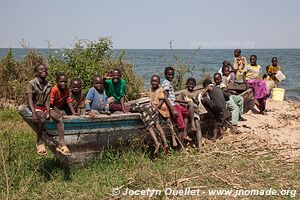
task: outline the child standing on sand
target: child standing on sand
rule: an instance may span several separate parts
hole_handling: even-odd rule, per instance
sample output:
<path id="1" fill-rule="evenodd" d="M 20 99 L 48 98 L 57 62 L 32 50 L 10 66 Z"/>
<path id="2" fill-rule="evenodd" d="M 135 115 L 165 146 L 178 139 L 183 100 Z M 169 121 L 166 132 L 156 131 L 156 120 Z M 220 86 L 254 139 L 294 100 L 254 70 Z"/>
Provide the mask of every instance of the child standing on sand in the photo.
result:
<path id="1" fill-rule="evenodd" d="M 46 66 L 42 64 L 40 64 L 36 66 L 35 65 L 34 72 L 37 76 L 27 84 L 26 92 L 27 100 L 28 105 L 32 113 L 32 121 L 37 124 L 38 124 L 38 129 L 36 145 L 36 151 L 38 155 L 45 155 L 47 152 L 44 143 L 42 139 L 44 128 L 44 124 L 45 120 L 49 118 L 49 111 L 50 107 L 49 102 L 49 97 L 51 89 L 51 84 L 47 82 L 46 78 L 48 74 L 48 70 Z"/>
<path id="2" fill-rule="evenodd" d="M 86 97 L 85 103 L 85 107 L 88 114 L 89 115 L 93 118 L 95 118 L 95 116 L 103 113 L 110 114 L 108 100 L 108 98 L 104 89 L 104 79 L 101 77 L 97 75 L 94 75 L 92 79 L 93 85 L 93 87 L 89 89 L 88 93 Z"/>
<path id="3" fill-rule="evenodd" d="M 77 114 L 74 109 L 73 105 L 72 104 L 73 100 L 70 96 L 70 94 L 69 90 L 67 86 L 68 79 L 66 75 L 59 72 L 56 76 L 56 84 L 52 89 L 50 95 L 50 115 L 56 122 L 59 135 L 59 146 L 55 149 L 59 152 L 64 155 L 69 155 L 71 154 L 68 148 L 65 144 L 64 137 L 64 129 L 63 116 L 66 112 L 67 114 L 72 113 L 73 115 Z"/>

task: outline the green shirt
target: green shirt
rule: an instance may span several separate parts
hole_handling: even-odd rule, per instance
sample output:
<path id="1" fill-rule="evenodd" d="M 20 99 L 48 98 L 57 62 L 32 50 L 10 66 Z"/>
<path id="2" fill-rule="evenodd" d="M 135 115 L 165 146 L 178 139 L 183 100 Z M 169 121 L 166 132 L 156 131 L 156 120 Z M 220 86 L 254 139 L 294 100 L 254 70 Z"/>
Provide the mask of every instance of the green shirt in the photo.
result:
<path id="1" fill-rule="evenodd" d="M 105 86 L 106 95 L 109 97 L 113 96 L 114 97 L 116 102 L 120 102 L 121 97 L 123 97 L 125 95 L 126 91 L 126 81 L 124 79 L 120 79 L 117 84 L 115 84 L 111 81 L 113 80 L 106 80 L 105 83 L 104 88 Z"/>

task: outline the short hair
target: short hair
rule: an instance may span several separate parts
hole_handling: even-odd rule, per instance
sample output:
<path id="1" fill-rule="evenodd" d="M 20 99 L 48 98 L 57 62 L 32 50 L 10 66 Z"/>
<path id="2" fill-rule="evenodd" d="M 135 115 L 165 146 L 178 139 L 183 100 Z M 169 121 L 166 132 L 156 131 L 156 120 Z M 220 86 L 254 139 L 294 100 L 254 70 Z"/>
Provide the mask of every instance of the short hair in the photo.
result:
<path id="1" fill-rule="evenodd" d="M 167 74 L 168 71 L 173 71 L 174 72 L 175 71 L 173 67 L 169 66 L 170 67 L 166 67 L 164 71 L 164 74 Z"/>
<path id="2" fill-rule="evenodd" d="M 104 78 L 96 74 L 97 75 L 93 75 L 92 79 L 92 83 L 94 83 L 95 79 L 100 78 L 98 79 L 102 82 L 104 82 Z"/>
<path id="3" fill-rule="evenodd" d="M 212 76 L 215 78 L 217 76 L 221 76 L 222 77 L 221 73 L 216 73 Z M 228 66 L 227 65 L 227 67 L 228 67 Z M 224 66 L 224 68 L 225 68 L 225 67 Z"/>
<path id="4" fill-rule="evenodd" d="M 75 78 L 71 79 L 71 83 L 70 81 L 71 84 L 76 81 L 77 82 L 81 85 L 81 80 L 78 78 Z"/>
<path id="5" fill-rule="evenodd" d="M 257 60 L 257 56 L 255 55 L 251 55 L 250 58 L 250 60 L 252 56 L 253 57 Z"/>
<path id="6" fill-rule="evenodd" d="M 38 72 L 38 68 L 41 66 L 45 66 L 46 67 L 44 64 L 41 63 L 37 64 L 34 68 L 34 72 L 37 73 Z"/>
<path id="7" fill-rule="evenodd" d="M 188 78 L 186 84 L 188 84 L 189 82 L 193 82 L 196 86 L 196 80 L 195 79 L 191 77 L 192 78 Z"/>
<path id="8" fill-rule="evenodd" d="M 272 57 L 272 61 L 274 58 L 277 62 L 278 61 L 277 57 Z"/>
<path id="9" fill-rule="evenodd" d="M 57 83 L 59 79 L 64 76 L 67 78 L 66 74 L 64 73 L 59 72 L 57 73 L 56 74 L 56 81 Z"/>
<path id="10" fill-rule="evenodd" d="M 239 52 L 237 53 L 241 54 L 241 50 L 239 49 L 235 49 L 234 52 Z"/>
<path id="11" fill-rule="evenodd" d="M 157 75 L 152 75 L 151 78 L 152 81 L 152 78 L 156 77 L 156 79 L 157 77 L 160 82 L 160 77 Z"/>
<path id="12" fill-rule="evenodd" d="M 213 83 L 212 82 L 210 79 L 205 79 L 202 83 L 203 86 L 206 86 Z"/>

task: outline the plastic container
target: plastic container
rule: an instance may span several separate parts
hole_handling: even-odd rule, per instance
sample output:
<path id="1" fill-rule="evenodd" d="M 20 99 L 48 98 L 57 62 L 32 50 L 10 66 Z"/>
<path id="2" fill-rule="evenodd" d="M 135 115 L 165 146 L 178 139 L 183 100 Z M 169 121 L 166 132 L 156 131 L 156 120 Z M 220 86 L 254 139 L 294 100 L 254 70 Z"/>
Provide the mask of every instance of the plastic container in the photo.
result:
<path id="1" fill-rule="evenodd" d="M 277 72 L 275 76 L 278 81 L 282 81 L 287 78 L 286 77 L 281 71 L 280 71 L 277 71 Z"/>
<path id="2" fill-rule="evenodd" d="M 285 93 L 285 89 L 281 88 L 273 88 L 271 93 L 272 95 L 272 100 L 281 101 L 283 101 Z"/>

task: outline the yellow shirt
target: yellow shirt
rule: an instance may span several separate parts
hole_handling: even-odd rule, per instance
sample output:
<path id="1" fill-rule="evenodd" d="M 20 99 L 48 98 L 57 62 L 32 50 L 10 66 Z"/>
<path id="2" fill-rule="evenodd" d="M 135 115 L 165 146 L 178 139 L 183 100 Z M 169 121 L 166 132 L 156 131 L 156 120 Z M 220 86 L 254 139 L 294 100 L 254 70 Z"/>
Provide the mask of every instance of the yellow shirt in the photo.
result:
<path id="1" fill-rule="evenodd" d="M 255 79 L 259 78 L 259 75 L 261 71 L 261 67 L 260 65 L 252 66 L 249 64 L 248 63 L 244 69 L 244 72 L 246 72 L 246 80 Z"/>
<path id="2" fill-rule="evenodd" d="M 268 68 L 267 73 L 269 74 L 269 78 L 270 78 L 275 81 L 278 81 L 275 76 L 277 72 L 277 71 L 281 71 L 281 68 L 278 64 L 277 67 L 272 66 L 274 65 L 269 65 Z"/>

